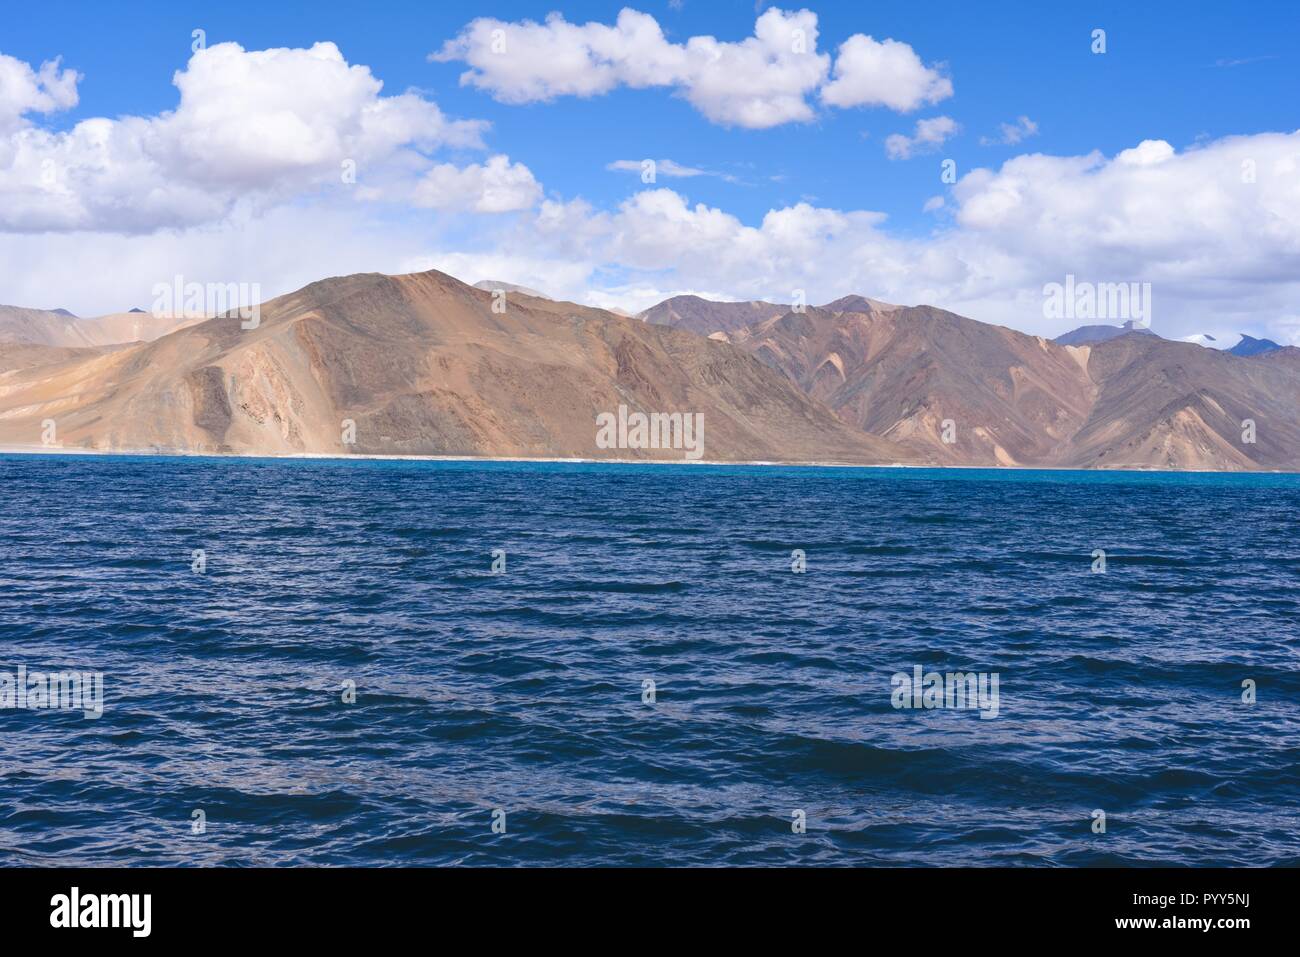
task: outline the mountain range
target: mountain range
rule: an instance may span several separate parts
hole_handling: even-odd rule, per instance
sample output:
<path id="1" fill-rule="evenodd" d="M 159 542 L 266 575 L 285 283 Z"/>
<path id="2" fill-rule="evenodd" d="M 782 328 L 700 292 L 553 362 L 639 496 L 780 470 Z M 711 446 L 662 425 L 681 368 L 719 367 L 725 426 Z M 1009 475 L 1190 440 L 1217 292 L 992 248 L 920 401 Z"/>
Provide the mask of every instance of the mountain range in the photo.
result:
<path id="1" fill-rule="evenodd" d="M 889 441 L 854 429 L 769 367 L 725 343 L 568 303 L 507 293 L 501 313 L 493 309 L 497 297 L 436 271 L 404 276 L 361 275 L 325 280 L 262 305 L 257 329 L 244 330 L 237 313 L 188 326 L 153 341 L 93 349 L 17 344 L 0 348 L 0 445 L 36 445 L 46 420 L 54 420 L 56 440 L 66 448 L 265 454 L 408 454 L 525 457 L 683 458 L 674 449 L 599 449 L 594 445 L 596 415 L 625 407 L 650 411 L 701 413 L 707 426 L 703 444 L 708 459 L 735 460 L 890 462 L 907 456 Z"/>
<path id="2" fill-rule="evenodd" d="M 202 316 L 185 317 L 161 316 L 138 310 L 82 319 L 63 309 L 49 310 L 30 309 L 0 305 L 0 343 L 6 342 L 61 347 L 107 346 L 134 341 L 150 341 L 183 326 L 202 321 Z"/>
<path id="3" fill-rule="evenodd" d="M 238 315 L 176 321 L 133 312 L 87 321 L 46 311 L 0 307 L 0 446 L 41 449 L 53 422 L 53 444 L 69 449 L 265 454 L 366 454 L 681 460 L 680 448 L 603 447 L 595 441 L 597 415 L 631 412 L 702 415 L 704 460 L 1223 470 L 1300 468 L 1300 350 L 1286 346 L 1239 356 L 1131 329 L 1078 344 L 1028 335 L 925 305 L 903 307 L 857 295 L 802 309 L 769 302 L 726 303 L 679 295 L 635 317 L 550 299 L 509 283 L 466 284 L 438 271 L 399 276 L 364 274 L 324 280 L 263 304 L 258 328 L 243 329 Z"/>

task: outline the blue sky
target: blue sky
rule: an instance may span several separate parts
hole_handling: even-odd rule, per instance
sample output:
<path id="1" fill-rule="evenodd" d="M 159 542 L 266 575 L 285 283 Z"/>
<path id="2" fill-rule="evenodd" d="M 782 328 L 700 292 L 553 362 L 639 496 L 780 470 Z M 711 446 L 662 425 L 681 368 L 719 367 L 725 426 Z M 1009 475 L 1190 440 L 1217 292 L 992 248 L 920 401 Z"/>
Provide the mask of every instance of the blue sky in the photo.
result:
<path id="1" fill-rule="evenodd" d="M 711 120 L 671 84 L 516 104 L 458 80 L 468 64 L 428 59 L 473 19 L 463 6 L 421 3 L 134 3 L 129 15 L 105 5 L 52 2 L 9 15 L 0 38 L 0 53 L 36 68 L 55 57 L 81 75 L 75 107 L 25 115 L 24 122 L 56 135 L 94 117 L 157 117 L 179 104 L 172 76 L 190 61 L 191 30 L 203 28 L 210 47 L 232 40 L 248 51 L 334 42 L 348 64 L 367 66 L 389 97 L 413 89 L 451 118 L 487 121 L 480 147 L 447 142 L 423 153 L 432 162 L 464 167 L 500 153 L 527 167 L 543 196 L 557 203 L 586 202 L 591 216 L 612 212 L 645 187 L 635 173 L 607 169 L 611 161 L 662 157 L 706 173 L 655 184 L 754 229 L 770 211 L 795 208 L 886 214 L 870 226 L 909 251 L 885 253 L 878 268 L 853 276 L 863 294 L 948 294 L 939 304 L 1037 332 L 1053 332 L 1032 312 L 1039 279 L 1057 277 L 1059 262 L 1017 268 L 1014 291 L 954 278 L 951 269 L 934 264 L 914 289 L 901 279 L 928 240 L 964 229 L 971 244 L 987 235 L 987 220 L 970 239 L 973 214 L 940 177 L 941 161 L 952 159 L 961 178 L 980 168 L 994 172 L 1021 154 L 1115 157 L 1147 140 L 1165 141 L 1179 155 L 1231 137 L 1295 133 L 1299 30 L 1293 4 L 1253 3 L 1248 15 L 1230 4 L 1002 3 L 995 12 L 967 2 L 821 2 L 807 6 L 816 15 L 817 53 L 835 56 L 838 45 L 857 33 L 906 43 L 927 68 L 951 81 L 952 94 L 910 109 L 826 106 L 809 90 L 810 119 L 757 128 Z M 1172 259 L 1231 260 L 1241 251 L 1161 253 L 1148 269 L 1141 260 L 1157 243 L 1141 239 L 1131 249 L 1078 251 L 1078 274 L 1099 280 L 1153 280 L 1180 309 L 1170 333 L 1239 329 L 1281 336 L 1299 308 L 1273 275 L 1192 275 Z M 403 238 L 393 249 L 357 257 L 357 268 L 388 268 L 421 261 L 437 266 L 450 252 L 494 251 L 484 264 L 506 265 L 537 245 L 524 209 L 487 217 L 390 201 L 347 211 L 340 201 L 306 189 L 277 203 L 299 209 L 318 202 L 335 223 L 352 218 L 358 238 L 384 229 Z M 644 250 L 621 254 L 585 248 L 586 278 L 561 284 L 555 293 L 637 309 L 653 294 L 689 291 L 748 298 L 765 287 L 721 271 L 711 284 Z M 765 3 L 688 0 L 676 5 L 657 1 L 630 5 L 655 19 L 670 44 L 701 35 L 736 43 L 752 35 Z M 620 4 L 504 2 L 477 4 L 475 13 L 512 24 L 560 10 L 569 24 L 614 24 Z M 916 121 L 945 116 L 959 130 L 929 152 L 922 146 L 909 158 L 891 158 L 885 145 L 892 134 L 912 135 Z M 26 306 L 76 300 L 80 312 L 124 307 L 122 286 L 68 277 L 69 294 Z M 67 255 L 70 233 L 110 250 L 145 245 L 148 223 L 122 233 L 97 221 L 91 228 L 66 229 L 50 249 Z M 188 241 L 194 230 L 242 229 L 218 218 L 210 222 L 161 222 L 157 230 Z M 789 249 L 773 259 L 770 299 L 794 283 Z M 813 302 L 842 292 L 829 269 L 807 281 Z M 0 267 L 0 302 L 31 293 L 30 285 Z M 999 223 L 999 260 L 1041 240 L 1029 235 L 1008 239 Z M 310 268 L 256 277 L 272 293 L 302 278 Z M 1022 116 L 1034 131 L 1016 143 L 991 142 Z M 1226 319 L 1222 307 L 1184 315 L 1207 295 L 1236 305 Z M 502 280 L 535 281 L 548 270 L 536 261 Z M 1285 171 L 1291 147 L 1287 141 L 1263 161 Z M 1106 30 L 1106 53 L 1091 53 L 1091 30 Z M 1286 187 L 1263 208 L 1289 207 L 1294 193 Z M 1280 257 L 1293 256 L 1294 233 L 1286 231 Z M 922 211 L 927 200 L 947 195 L 945 209 Z M 25 225 L 23 243 L 49 231 Z M 331 256 L 326 271 L 347 266 L 346 256 Z M 1116 275 L 1116 263 L 1133 262 L 1134 274 Z M 963 261 L 969 274 L 995 268 Z M 1067 210 L 1038 211 L 1043 219 L 1069 214 Z"/>

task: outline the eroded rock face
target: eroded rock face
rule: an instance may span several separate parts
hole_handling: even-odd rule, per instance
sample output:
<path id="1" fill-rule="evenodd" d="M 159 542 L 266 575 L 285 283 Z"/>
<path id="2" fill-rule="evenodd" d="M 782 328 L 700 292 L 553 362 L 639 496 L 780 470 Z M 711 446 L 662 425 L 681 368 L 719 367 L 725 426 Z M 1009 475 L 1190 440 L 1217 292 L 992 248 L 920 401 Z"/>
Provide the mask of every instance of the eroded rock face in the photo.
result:
<path id="1" fill-rule="evenodd" d="M 205 366 L 185 374 L 184 381 L 189 388 L 193 423 L 208 434 L 215 443 L 222 444 L 233 417 L 222 371 L 218 366 Z"/>

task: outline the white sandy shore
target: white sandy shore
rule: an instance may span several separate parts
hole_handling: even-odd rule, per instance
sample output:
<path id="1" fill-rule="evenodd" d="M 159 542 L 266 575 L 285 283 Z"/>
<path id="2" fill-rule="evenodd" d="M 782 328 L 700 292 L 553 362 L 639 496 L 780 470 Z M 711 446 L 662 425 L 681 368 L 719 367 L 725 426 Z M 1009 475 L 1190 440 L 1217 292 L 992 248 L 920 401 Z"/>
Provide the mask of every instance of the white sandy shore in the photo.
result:
<path id="1" fill-rule="evenodd" d="M 0 454 L 171 457 L 192 457 L 230 459 L 315 460 L 331 461 L 356 460 L 458 462 L 525 462 L 575 464 L 613 464 L 646 465 L 816 467 L 849 468 L 967 470 L 988 471 L 1133 472 L 1182 474 L 1300 474 L 1277 469 L 1227 470 L 1197 470 L 1163 469 L 1140 466 L 1111 467 L 1096 469 L 1056 466 L 956 465 L 919 465 L 899 462 L 870 464 L 833 461 L 811 461 L 648 459 L 553 457 L 519 457 L 456 455 L 342 454 L 315 453 L 261 454 L 199 452 L 184 450 L 105 450 L 36 445 L 0 445 Z"/>
<path id="2" fill-rule="evenodd" d="M 186 450 L 110 450 L 38 445 L 0 445 L 0 454 L 142 456 L 165 457 L 194 457 L 240 459 L 312 460 L 350 460 L 473 462 L 534 462 L 545 463 L 740 466 L 803 466 L 881 468 L 922 468 L 929 467 L 900 463 L 886 463 L 872 464 L 823 461 L 759 461 L 667 459 L 497 456 L 402 454 L 372 454 L 366 453 L 344 454 L 314 453 L 264 454 L 201 452 Z"/>

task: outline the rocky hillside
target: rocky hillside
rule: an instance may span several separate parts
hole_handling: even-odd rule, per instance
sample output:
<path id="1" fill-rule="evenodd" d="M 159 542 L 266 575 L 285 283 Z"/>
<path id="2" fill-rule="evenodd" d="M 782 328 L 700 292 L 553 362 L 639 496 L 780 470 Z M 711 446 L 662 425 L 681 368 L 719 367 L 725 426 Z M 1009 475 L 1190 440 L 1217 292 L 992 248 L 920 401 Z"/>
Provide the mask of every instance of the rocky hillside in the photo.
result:
<path id="1" fill-rule="evenodd" d="M 568 303 L 507 294 L 505 312 L 493 311 L 494 295 L 437 272 L 394 277 L 368 274 L 321 281 L 263 305 L 258 328 L 246 331 L 236 316 L 212 319 L 138 346 L 97 350 L 37 349 L 13 354 L 0 376 L 0 443 L 13 446 L 39 445 L 43 421 L 54 420 L 63 447 L 127 450 L 153 449 L 258 454 L 347 453 L 683 459 L 682 449 L 597 448 L 596 415 L 619 411 L 703 414 L 705 460 L 892 462 L 917 456 L 849 426 L 779 373 L 726 343 Z"/>

